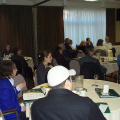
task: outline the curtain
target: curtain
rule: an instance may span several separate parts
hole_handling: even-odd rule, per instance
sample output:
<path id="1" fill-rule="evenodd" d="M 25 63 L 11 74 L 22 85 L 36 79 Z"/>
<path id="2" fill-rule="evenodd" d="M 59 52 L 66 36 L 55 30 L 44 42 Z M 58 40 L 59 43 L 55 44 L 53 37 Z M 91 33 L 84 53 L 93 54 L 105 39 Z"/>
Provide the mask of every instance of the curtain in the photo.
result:
<path id="1" fill-rule="evenodd" d="M 106 35 L 110 37 L 110 42 L 115 45 L 116 41 L 116 34 L 115 21 L 116 23 L 115 16 L 115 9 L 113 8 L 106 8 Z"/>
<path id="2" fill-rule="evenodd" d="M 98 39 L 102 39 L 105 40 L 106 32 L 106 10 L 102 8 L 103 9 L 90 9 L 86 8 L 88 9 L 82 8 L 65 8 L 64 11 L 64 30 L 65 38 L 69 38 L 73 40 L 73 47 L 75 47 L 77 43 L 78 46 L 82 40 L 86 40 L 87 37 L 89 37 L 95 46 L 96 44 Z"/>
<path id="3" fill-rule="evenodd" d="M 64 41 L 64 33 L 63 16 L 63 7 L 48 7 L 40 6 L 39 8 L 38 6 L 37 16 L 38 14 L 37 24 L 38 28 L 37 29 L 37 34 L 38 42 L 37 40 L 38 46 L 38 50 L 49 50 L 53 51 L 58 44 Z"/>
<path id="4" fill-rule="evenodd" d="M 10 48 L 21 47 L 25 56 L 29 56 L 33 57 L 34 53 L 33 38 L 33 31 L 32 14 L 32 7 L 28 6 L 9 6 L 4 5 L 0 6 L 0 51 L 2 51 L 4 50 L 6 45 L 8 44 L 12 47 Z"/>

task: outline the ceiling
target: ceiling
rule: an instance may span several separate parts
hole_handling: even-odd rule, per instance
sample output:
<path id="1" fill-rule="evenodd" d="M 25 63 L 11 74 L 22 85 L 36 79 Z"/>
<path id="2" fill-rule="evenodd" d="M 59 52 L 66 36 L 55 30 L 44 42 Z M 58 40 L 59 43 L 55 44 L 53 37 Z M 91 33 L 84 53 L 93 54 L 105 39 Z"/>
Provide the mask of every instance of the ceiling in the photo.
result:
<path id="1" fill-rule="evenodd" d="M 120 0 L 99 0 L 94 2 L 88 1 L 90 2 L 83 0 L 50 0 L 47 2 L 40 5 L 43 6 L 58 6 L 73 7 L 96 7 L 111 8 L 120 8 Z M 0 0 L 0 4 L 5 5 L 34 5 L 41 2 L 46 1 L 44 0 Z"/>

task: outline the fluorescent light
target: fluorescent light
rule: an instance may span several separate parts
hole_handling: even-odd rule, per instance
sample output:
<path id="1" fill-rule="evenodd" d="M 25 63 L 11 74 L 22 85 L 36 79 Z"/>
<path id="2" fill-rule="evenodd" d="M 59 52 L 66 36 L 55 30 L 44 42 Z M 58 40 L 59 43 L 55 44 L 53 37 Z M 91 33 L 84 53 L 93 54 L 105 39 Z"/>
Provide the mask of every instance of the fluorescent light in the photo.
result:
<path id="1" fill-rule="evenodd" d="M 87 1 L 94 2 L 95 1 L 99 1 L 97 0 L 84 0 Z"/>

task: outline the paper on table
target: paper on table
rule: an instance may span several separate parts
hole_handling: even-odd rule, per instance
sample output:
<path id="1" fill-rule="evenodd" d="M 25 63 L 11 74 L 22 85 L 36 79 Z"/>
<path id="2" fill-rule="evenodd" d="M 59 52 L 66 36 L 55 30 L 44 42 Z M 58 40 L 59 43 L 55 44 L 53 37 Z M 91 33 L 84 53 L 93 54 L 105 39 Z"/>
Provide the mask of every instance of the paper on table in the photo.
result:
<path id="1" fill-rule="evenodd" d="M 28 103 L 26 103 L 26 118 L 29 118 L 30 114 L 30 104 Z"/>
<path id="2" fill-rule="evenodd" d="M 109 105 L 100 104 L 99 108 L 103 114 L 105 112 L 108 106 Z"/>
<path id="3" fill-rule="evenodd" d="M 23 93 L 23 99 L 26 100 L 34 100 L 45 97 L 46 96 L 42 93 Z"/>

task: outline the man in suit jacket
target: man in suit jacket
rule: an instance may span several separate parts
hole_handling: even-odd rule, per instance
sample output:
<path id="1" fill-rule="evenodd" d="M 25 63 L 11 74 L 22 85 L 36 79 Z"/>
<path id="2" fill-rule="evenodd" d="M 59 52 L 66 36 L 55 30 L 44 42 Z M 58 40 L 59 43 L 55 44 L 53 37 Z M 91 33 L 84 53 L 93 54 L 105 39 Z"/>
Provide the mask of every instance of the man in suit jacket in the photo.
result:
<path id="1" fill-rule="evenodd" d="M 69 70 L 62 66 L 56 66 L 49 70 L 49 71 L 47 76 L 49 85 L 53 88 L 52 89 L 49 93 L 47 97 L 40 99 L 37 100 L 33 103 L 32 108 L 32 119 L 35 120 L 105 120 L 104 116 L 103 115 L 95 103 L 90 99 L 86 97 L 81 97 L 78 95 L 73 93 L 72 90 L 72 80 L 71 76 L 75 75 L 77 73 L 73 70 Z"/>
<path id="2" fill-rule="evenodd" d="M 94 58 L 93 59 L 94 51 L 94 47 L 92 46 L 87 46 L 86 49 L 87 55 L 79 59 L 79 63 L 81 67 L 83 64 L 83 63 L 88 62 L 93 62 L 97 64 L 100 68 L 103 74 L 104 72 L 104 75 L 107 71 L 107 69 L 105 67 L 101 66 L 99 60 L 98 60 Z"/>

